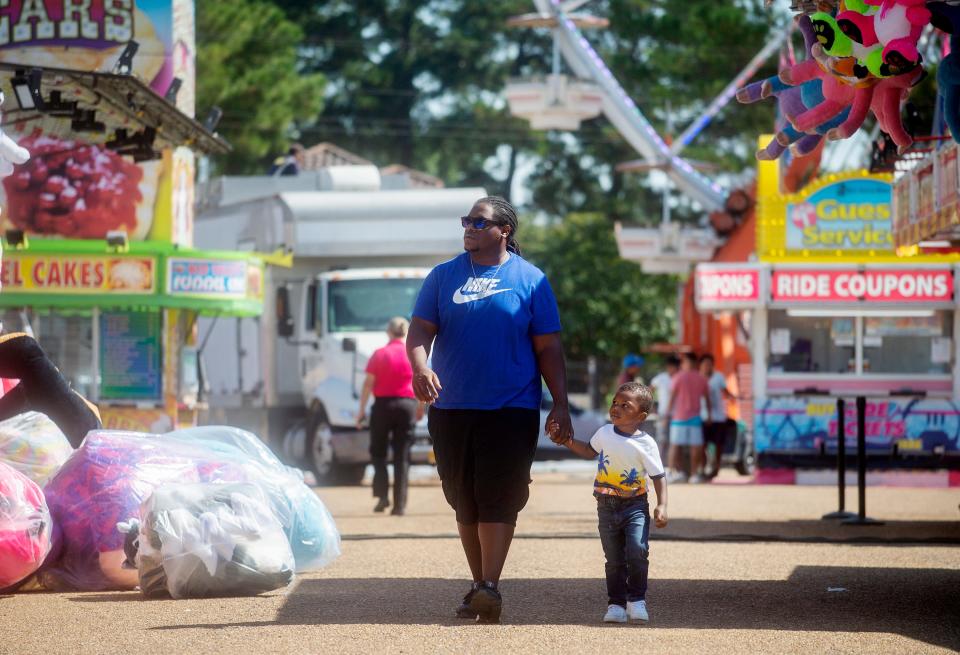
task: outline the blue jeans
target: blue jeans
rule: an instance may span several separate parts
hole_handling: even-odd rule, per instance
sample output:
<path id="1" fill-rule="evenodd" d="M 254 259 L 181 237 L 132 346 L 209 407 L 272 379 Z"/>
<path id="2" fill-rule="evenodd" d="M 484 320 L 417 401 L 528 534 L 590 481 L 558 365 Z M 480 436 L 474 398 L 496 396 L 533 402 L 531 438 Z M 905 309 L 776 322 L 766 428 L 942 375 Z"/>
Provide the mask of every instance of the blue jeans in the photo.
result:
<path id="1" fill-rule="evenodd" d="M 609 604 L 625 606 L 628 601 L 633 602 L 645 599 L 648 584 L 650 511 L 646 495 L 639 498 L 622 499 L 617 497 L 598 497 L 599 534 L 606 560 L 605 569 Z"/>

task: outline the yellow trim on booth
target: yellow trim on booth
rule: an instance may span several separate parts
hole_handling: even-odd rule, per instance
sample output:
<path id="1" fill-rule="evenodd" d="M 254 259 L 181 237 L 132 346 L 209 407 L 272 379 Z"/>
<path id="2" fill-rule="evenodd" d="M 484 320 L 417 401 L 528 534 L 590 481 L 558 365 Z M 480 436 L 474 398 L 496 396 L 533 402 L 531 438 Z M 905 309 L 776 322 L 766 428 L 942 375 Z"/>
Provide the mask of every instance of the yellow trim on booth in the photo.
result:
<path id="1" fill-rule="evenodd" d="M 851 171 L 821 176 L 812 182 L 799 193 L 786 195 L 781 193 L 779 160 L 758 162 L 757 195 L 756 251 L 759 261 L 781 263 L 848 263 L 857 264 L 900 263 L 948 263 L 960 261 L 960 253 L 936 255 L 921 255 L 918 248 L 854 250 L 837 249 L 833 250 L 791 249 L 787 248 L 787 205 L 801 202 L 825 187 L 848 180 L 874 180 L 893 184 L 893 176 L 889 174 L 871 174 L 865 170 Z M 773 137 L 764 134 L 757 140 L 762 149 Z"/>

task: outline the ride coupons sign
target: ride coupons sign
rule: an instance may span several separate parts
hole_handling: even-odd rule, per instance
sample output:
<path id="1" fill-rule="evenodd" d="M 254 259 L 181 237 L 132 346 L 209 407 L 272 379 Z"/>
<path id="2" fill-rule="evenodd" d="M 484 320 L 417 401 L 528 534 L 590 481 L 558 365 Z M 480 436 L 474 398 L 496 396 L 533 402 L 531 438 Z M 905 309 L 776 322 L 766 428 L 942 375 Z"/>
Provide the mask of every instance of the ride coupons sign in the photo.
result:
<path id="1" fill-rule="evenodd" d="M 774 303 L 791 304 L 855 303 L 912 304 L 920 303 L 952 304 L 954 297 L 954 275 L 951 269 L 899 268 L 877 269 L 812 269 L 776 269 L 772 272 L 771 287 L 771 298 Z"/>
<path id="2" fill-rule="evenodd" d="M 891 184 L 883 180 L 868 178 L 853 178 L 823 185 L 815 183 L 798 197 L 788 197 L 786 207 L 786 247 L 791 250 L 891 250 L 893 246 L 892 225 Z"/>
<path id="3" fill-rule="evenodd" d="M 740 265 L 719 265 L 701 264 L 696 267 L 695 276 L 695 300 L 698 310 L 742 309 L 761 306 L 763 302 L 763 294 L 761 288 L 764 278 L 760 266 Z"/>

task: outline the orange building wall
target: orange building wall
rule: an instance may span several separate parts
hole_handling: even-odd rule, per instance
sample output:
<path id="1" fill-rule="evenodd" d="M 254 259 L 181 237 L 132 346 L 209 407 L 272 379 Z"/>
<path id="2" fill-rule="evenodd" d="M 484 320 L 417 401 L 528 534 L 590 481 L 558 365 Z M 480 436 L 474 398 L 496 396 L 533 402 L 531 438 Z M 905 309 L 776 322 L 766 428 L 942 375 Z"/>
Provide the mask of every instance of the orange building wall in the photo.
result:
<path id="1" fill-rule="evenodd" d="M 749 381 L 751 358 L 748 340 L 738 324 L 738 315 L 732 312 L 716 313 L 701 313 L 696 310 L 694 298 L 694 279 L 692 275 L 684 285 L 680 314 L 682 328 L 681 337 L 682 343 L 698 355 L 710 353 L 715 358 L 716 369 L 726 377 L 728 389 L 741 399 L 741 403 L 733 403 L 728 406 L 728 413 L 732 418 L 748 420 L 752 418 L 751 385 Z M 718 250 L 711 262 L 716 263 L 747 262 L 756 250 L 755 211 L 750 209 L 724 245 Z M 745 329 L 750 330 L 750 325 L 745 325 Z"/>

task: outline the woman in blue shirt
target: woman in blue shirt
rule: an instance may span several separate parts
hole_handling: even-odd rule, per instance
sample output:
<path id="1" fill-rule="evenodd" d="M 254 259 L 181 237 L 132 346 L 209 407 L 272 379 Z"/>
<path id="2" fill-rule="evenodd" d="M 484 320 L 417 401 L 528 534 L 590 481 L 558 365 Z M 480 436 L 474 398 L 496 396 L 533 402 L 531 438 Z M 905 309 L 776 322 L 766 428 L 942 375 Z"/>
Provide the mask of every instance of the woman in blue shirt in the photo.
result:
<path id="1" fill-rule="evenodd" d="M 445 497 L 456 513 L 459 535 L 475 582 L 457 610 L 457 617 L 499 622 L 502 601 L 497 585 L 513 536 L 518 514 L 528 500 L 531 467 L 538 438 L 542 375 L 555 401 L 545 427 L 553 440 L 561 444 L 573 435 L 567 402 L 565 365 L 556 300 L 544 274 L 522 258 L 515 238 L 518 225 L 515 209 L 501 197 L 486 197 L 477 201 L 468 215 L 462 218 L 465 253 L 432 269 L 416 302 L 406 347 L 414 373 L 414 390 L 419 400 L 430 403 L 429 427 Z M 432 351 L 432 369 L 427 365 Z"/>

